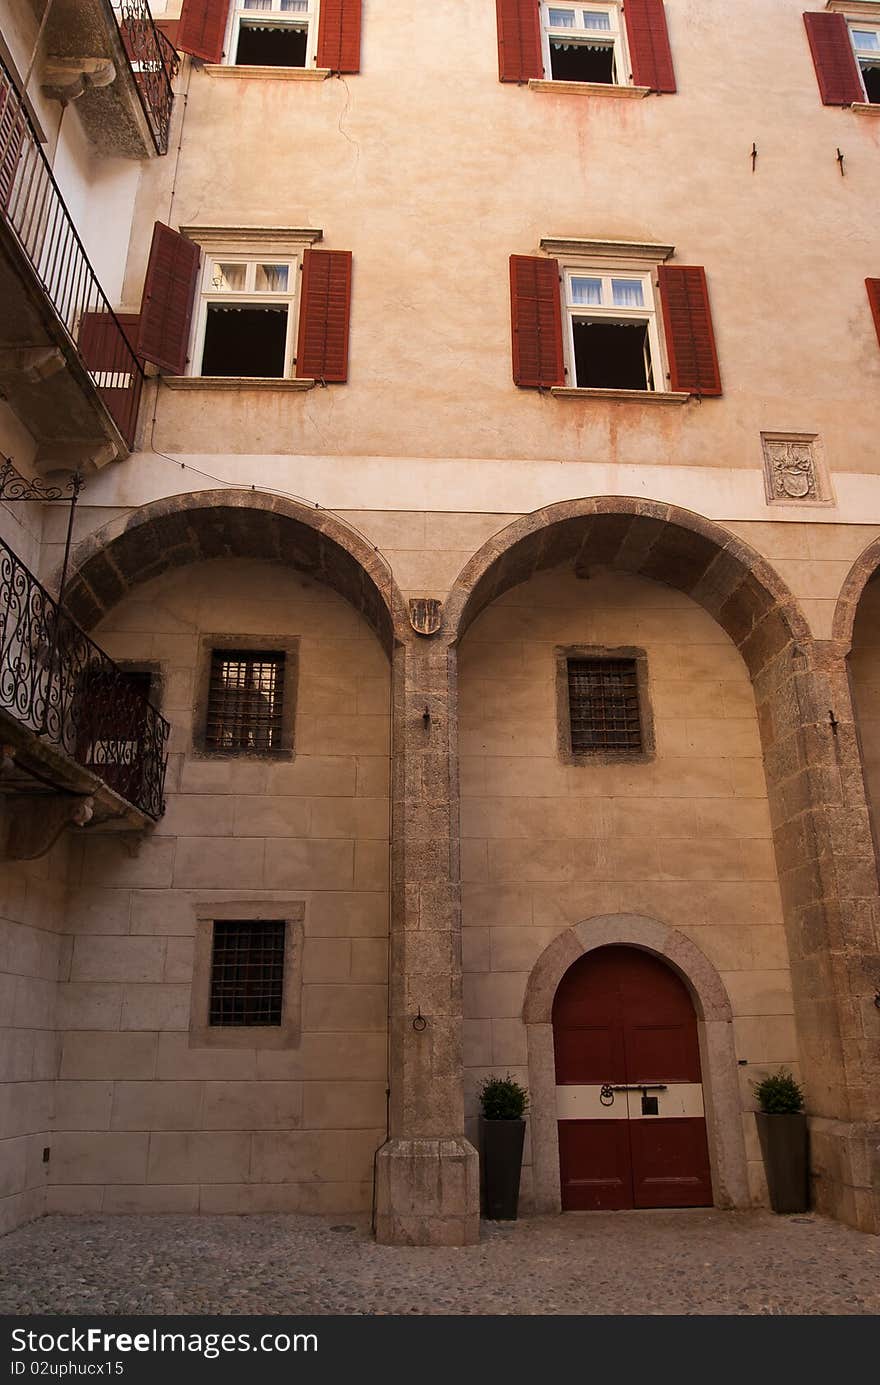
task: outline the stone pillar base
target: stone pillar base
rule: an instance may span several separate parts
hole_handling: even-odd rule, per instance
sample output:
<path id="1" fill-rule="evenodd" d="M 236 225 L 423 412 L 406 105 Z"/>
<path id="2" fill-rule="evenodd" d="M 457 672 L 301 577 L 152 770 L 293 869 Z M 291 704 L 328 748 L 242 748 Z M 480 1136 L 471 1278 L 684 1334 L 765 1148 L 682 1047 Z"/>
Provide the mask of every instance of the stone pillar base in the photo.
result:
<path id="1" fill-rule="evenodd" d="M 813 1203 L 816 1209 L 865 1232 L 880 1234 L 880 1122 L 848 1122 L 812 1116 L 809 1120 L 811 1181 Z"/>
<path id="2" fill-rule="evenodd" d="M 376 1239 L 381 1244 L 408 1245 L 464 1246 L 478 1243 L 480 1234 L 479 1165 L 477 1152 L 464 1137 L 449 1138 L 391 1139 L 378 1152 L 376 1170 Z"/>

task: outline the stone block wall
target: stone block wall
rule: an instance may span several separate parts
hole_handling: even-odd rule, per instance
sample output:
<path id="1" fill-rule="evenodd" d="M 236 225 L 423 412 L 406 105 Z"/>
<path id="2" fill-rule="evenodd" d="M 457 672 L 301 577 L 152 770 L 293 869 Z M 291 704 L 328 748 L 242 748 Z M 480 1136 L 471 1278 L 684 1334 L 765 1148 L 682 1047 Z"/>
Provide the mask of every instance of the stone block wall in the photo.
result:
<path id="1" fill-rule="evenodd" d="M 114 658 L 159 670 L 162 710 L 172 724 L 166 812 L 155 828 L 138 837 L 96 832 L 75 844 L 67 924 L 70 946 L 57 998 L 61 1056 L 48 1204 L 50 1210 L 123 1212 L 364 1211 L 371 1203 L 373 1152 L 385 1140 L 387 1044 L 389 670 L 386 657 L 365 621 L 341 597 L 288 568 L 257 561 L 221 559 L 172 571 L 138 588 L 107 616 L 95 636 Z M 304 905 L 301 993 L 302 1035 L 291 1047 L 192 1047 L 189 1036 L 196 913 L 210 913 L 211 903 L 265 905 L 265 917 L 283 917 L 289 904 Z M 265 648 L 298 638 L 298 679 L 289 679 L 285 696 L 297 695 L 293 757 L 205 756 L 192 748 L 198 653 L 203 635 L 265 637 Z"/>
<path id="2" fill-rule="evenodd" d="M 475 1136 L 476 1089 L 488 1073 L 509 1071 L 527 1083 L 526 1031 L 520 1016 L 527 979 L 540 954 L 564 929 L 596 915 L 623 913 L 651 916 L 689 935 L 721 975 L 733 1009 L 742 1109 L 752 1198 L 765 1199 L 763 1168 L 754 1128 L 750 1083 L 756 1074 L 783 1063 L 798 1071 L 791 987 L 754 698 L 745 663 L 722 628 L 691 599 L 665 585 L 618 573 L 581 580 L 569 572 L 548 572 L 506 592 L 479 616 L 461 643 L 459 669 L 465 1064 L 469 1131 Z M 657 753 L 649 763 L 565 764 L 556 746 L 556 649 L 583 644 L 645 650 Z M 522 1194 L 528 1206 L 531 1185 L 527 1151 Z"/>
<path id="3" fill-rule="evenodd" d="M 56 983 L 69 940 L 62 937 L 68 844 L 62 840 L 47 856 L 32 862 L 5 862 L 0 873 L 0 1234 L 43 1213 L 51 1165 L 43 1161 L 43 1150 L 51 1145 L 54 1108 L 54 1085 L 58 1069 L 59 1044 L 56 1032 Z"/>

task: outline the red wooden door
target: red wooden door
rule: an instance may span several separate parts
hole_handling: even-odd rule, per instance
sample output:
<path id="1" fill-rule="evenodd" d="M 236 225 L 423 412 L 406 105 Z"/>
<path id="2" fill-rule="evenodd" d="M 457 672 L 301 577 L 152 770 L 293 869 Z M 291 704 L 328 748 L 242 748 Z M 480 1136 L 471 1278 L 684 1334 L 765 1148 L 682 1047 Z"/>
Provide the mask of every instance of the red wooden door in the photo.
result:
<path id="1" fill-rule="evenodd" d="M 562 1201 L 563 1210 L 578 1210 L 711 1205 L 712 1198 L 695 1011 L 686 987 L 675 973 L 654 955 L 624 946 L 610 946 L 588 953 L 569 969 L 558 988 L 553 1010 Z"/>

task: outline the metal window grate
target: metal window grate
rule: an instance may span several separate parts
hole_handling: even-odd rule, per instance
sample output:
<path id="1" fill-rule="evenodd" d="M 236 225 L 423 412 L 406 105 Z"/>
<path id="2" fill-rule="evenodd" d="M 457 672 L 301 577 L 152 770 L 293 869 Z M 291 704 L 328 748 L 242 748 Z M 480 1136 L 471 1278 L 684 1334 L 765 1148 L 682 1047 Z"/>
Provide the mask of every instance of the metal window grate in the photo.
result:
<path id="1" fill-rule="evenodd" d="M 213 650 L 212 654 L 207 709 L 205 743 L 208 750 L 269 751 L 281 747 L 285 654 L 278 651 Z"/>
<path id="2" fill-rule="evenodd" d="M 568 659 L 568 682 L 572 752 L 579 753 L 615 752 L 622 753 L 639 753 L 643 749 L 636 659 L 596 659 Z"/>
<path id="3" fill-rule="evenodd" d="M 285 936 L 285 922 L 281 920 L 251 922 L 237 920 L 214 922 L 209 1015 L 209 1024 L 213 1026 L 277 1026 L 281 1025 Z"/>

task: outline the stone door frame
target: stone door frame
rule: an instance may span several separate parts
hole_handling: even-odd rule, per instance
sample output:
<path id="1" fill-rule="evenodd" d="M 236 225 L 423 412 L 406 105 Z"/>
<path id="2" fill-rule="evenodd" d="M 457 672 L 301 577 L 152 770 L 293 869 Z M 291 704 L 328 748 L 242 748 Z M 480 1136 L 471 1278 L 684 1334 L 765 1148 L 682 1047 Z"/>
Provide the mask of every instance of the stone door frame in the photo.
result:
<path id="1" fill-rule="evenodd" d="M 745 1208 L 751 1205 L 731 1003 L 717 970 L 696 945 L 682 932 L 653 918 L 629 914 L 590 917 L 558 935 L 542 953 L 529 976 L 522 1014 L 527 1034 L 530 1100 L 530 1120 L 535 1210 L 544 1213 L 560 1213 L 561 1200 L 552 1009 L 558 985 L 573 963 L 592 950 L 607 945 L 623 945 L 646 951 L 658 957 L 682 978 L 691 996 L 696 1011 L 714 1206 L 724 1208 Z"/>

